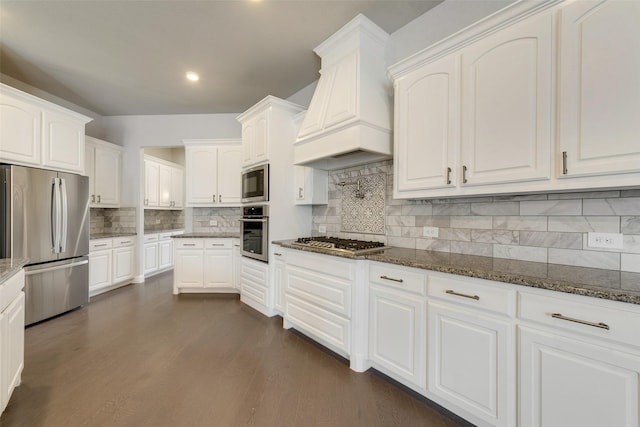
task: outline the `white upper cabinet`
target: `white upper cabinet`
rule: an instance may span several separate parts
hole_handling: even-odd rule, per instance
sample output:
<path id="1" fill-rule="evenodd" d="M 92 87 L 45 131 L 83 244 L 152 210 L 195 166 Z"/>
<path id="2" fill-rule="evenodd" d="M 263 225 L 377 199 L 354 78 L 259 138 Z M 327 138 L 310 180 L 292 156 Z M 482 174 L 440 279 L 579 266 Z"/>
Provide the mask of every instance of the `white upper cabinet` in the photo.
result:
<path id="1" fill-rule="evenodd" d="M 395 121 L 394 170 L 398 171 L 394 184 L 394 193 L 397 197 L 421 195 L 415 191 L 457 185 L 457 150 L 459 143 L 460 106 L 459 101 L 459 60 L 457 55 L 452 55 L 421 68 L 395 81 Z"/>
<path id="2" fill-rule="evenodd" d="M 86 173 L 89 177 L 90 187 L 89 194 L 91 207 L 120 207 L 121 170 L 122 160 L 122 149 L 116 145 L 87 136 L 85 136 L 85 169 Z"/>
<path id="3" fill-rule="evenodd" d="M 39 165 L 41 161 L 41 110 L 35 105 L 3 90 L 0 94 L 0 159 L 8 161 L 14 161 L 26 164 Z"/>
<path id="4" fill-rule="evenodd" d="M 640 3 L 636 1 L 581 1 L 569 4 L 560 10 L 559 29 L 559 115 L 558 130 L 560 154 L 566 153 L 565 165 L 559 164 L 559 173 L 569 177 L 576 176 L 640 172 Z"/>
<path id="5" fill-rule="evenodd" d="M 243 136 L 242 141 L 242 166 L 244 167 L 268 161 L 269 157 L 268 130 L 268 122 L 270 109 L 266 109 L 260 112 L 243 124 L 242 129 Z"/>
<path id="6" fill-rule="evenodd" d="M 161 209 L 181 209 L 184 205 L 184 167 L 180 165 L 169 162 L 149 156 L 145 156 L 145 189 L 144 208 Z"/>
<path id="7" fill-rule="evenodd" d="M 294 166 L 294 175 L 295 193 L 294 200 L 296 205 L 319 205 L 328 203 L 328 172 L 325 170 L 321 170 L 303 166 Z"/>
<path id="8" fill-rule="evenodd" d="M 462 51 L 462 185 L 487 184 L 544 179 L 550 178 L 552 99 L 551 95 L 553 15 L 547 13 L 519 23 L 476 42 Z"/>
<path id="9" fill-rule="evenodd" d="M 208 206 L 241 205 L 241 161 L 243 153 L 243 148 L 240 144 L 240 140 L 217 140 L 195 141 L 185 140 L 186 168 L 186 200 L 187 206 Z"/>
<path id="10" fill-rule="evenodd" d="M 0 83 L 0 160 L 5 162 L 45 167 L 49 169 L 78 173 L 84 173 L 85 152 L 84 147 L 84 126 L 92 119 Z"/>
<path id="11" fill-rule="evenodd" d="M 278 157 L 286 158 L 290 157 L 290 146 L 288 142 L 294 127 L 292 115 L 299 113 L 305 109 L 293 103 L 272 96 L 268 96 L 237 117 L 242 127 L 242 168 L 268 162 Z"/>

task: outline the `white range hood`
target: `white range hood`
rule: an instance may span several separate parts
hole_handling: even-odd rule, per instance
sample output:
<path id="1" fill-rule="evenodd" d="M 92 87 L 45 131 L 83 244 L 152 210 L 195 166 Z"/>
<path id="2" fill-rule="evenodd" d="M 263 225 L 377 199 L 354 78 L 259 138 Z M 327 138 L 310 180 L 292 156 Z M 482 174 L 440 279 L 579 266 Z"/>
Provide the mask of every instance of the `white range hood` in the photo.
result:
<path id="1" fill-rule="evenodd" d="M 307 112 L 300 128 L 294 148 L 294 164 L 329 170 L 333 170 L 391 158 L 393 150 L 392 115 L 392 87 L 387 75 L 384 57 L 384 48 L 388 38 L 388 34 L 364 16 L 360 14 L 314 50 L 322 58 L 321 76 Z"/>

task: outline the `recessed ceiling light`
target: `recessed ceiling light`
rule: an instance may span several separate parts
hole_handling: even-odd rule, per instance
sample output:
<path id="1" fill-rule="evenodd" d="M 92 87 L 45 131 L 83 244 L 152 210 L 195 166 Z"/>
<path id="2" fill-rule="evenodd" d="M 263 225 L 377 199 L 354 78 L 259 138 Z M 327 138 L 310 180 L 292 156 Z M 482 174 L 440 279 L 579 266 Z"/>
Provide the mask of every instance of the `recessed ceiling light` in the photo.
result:
<path id="1" fill-rule="evenodd" d="M 192 71 L 188 71 L 187 73 L 186 71 L 186 78 L 189 80 L 194 82 L 199 80 L 199 76 L 197 73 Z"/>

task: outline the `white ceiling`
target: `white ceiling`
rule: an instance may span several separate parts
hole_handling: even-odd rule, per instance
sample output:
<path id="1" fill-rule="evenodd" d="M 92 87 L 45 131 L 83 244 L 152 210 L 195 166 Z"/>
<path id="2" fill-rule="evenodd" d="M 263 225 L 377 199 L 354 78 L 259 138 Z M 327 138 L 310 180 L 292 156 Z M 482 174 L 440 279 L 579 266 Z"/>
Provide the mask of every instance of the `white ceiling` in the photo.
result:
<path id="1" fill-rule="evenodd" d="M 298 0 L 119 1 L 111 0 L 49 1 L 1 0 L 0 5 L 0 72 L 6 75 L 102 115 L 194 114 L 242 112 L 268 94 L 286 98 L 318 79 L 320 60 L 311 50 L 361 12 L 390 34 L 443 0 L 334 0 L 330 1 Z M 186 81 L 183 74 L 188 70 L 198 71 L 202 80 L 195 84 Z"/>

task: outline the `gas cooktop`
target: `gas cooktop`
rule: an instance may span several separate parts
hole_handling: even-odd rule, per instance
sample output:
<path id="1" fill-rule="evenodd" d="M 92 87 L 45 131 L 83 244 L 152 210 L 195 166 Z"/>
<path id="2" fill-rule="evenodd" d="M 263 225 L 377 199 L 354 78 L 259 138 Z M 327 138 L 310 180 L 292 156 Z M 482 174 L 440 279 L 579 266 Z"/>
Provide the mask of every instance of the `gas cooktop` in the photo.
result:
<path id="1" fill-rule="evenodd" d="M 387 248 L 384 243 L 371 241 L 365 241 L 349 239 L 345 239 L 334 237 L 326 237 L 320 236 L 318 237 L 307 237 L 299 238 L 291 244 L 295 246 L 319 248 L 339 252 L 344 252 L 355 255 L 358 255 L 382 250 Z"/>

